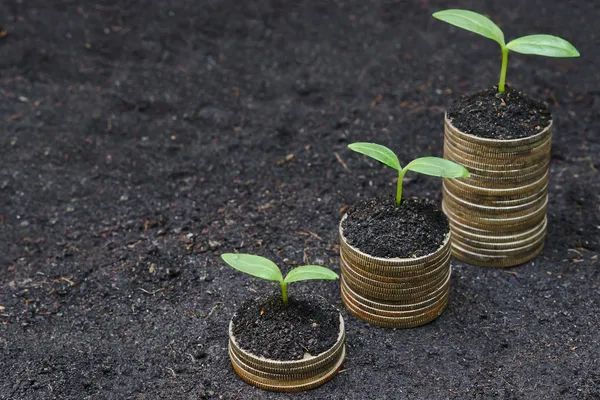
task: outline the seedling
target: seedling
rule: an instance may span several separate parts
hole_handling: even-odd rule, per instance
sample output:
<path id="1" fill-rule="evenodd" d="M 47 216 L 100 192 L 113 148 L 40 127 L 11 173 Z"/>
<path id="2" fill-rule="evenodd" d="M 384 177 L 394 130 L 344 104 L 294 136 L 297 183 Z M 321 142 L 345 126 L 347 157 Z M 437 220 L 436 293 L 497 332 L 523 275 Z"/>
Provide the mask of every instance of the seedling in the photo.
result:
<path id="1" fill-rule="evenodd" d="M 398 158 L 394 152 L 388 148 L 379 144 L 358 142 L 347 146 L 352 150 L 370 157 L 398 171 L 398 178 L 396 200 L 396 205 L 400 207 L 402 195 L 402 185 L 405 174 L 409 171 L 412 171 L 427 175 L 448 178 L 454 178 L 469 177 L 470 175 L 466 168 L 454 162 L 442 158 L 434 157 L 424 157 L 415 159 L 402 168 Z"/>
<path id="2" fill-rule="evenodd" d="M 283 303 L 288 304 L 287 286 L 289 283 L 308 280 L 333 280 L 338 279 L 338 275 L 330 269 L 321 266 L 311 265 L 302 266 L 291 270 L 284 279 L 279 268 L 275 263 L 268 259 L 260 256 L 245 254 L 226 253 L 221 256 L 224 261 L 233 268 L 245 273 L 267 280 L 276 281 L 280 283 Z"/>
<path id="3" fill-rule="evenodd" d="M 561 58 L 579 57 L 580 55 L 576 48 L 569 42 L 559 37 L 543 34 L 539 34 L 524 36 L 513 40 L 505 45 L 504 35 L 502 31 L 496 24 L 486 17 L 482 15 L 471 11 L 458 9 L 450 9 L 434 13 L 433 17 L 441 20 L 458 27 L 478 34 L 493 40 L 500 44 L 502 55 L 502 60 L 498 91 L 502 94 L 505 89 L 508 55 L 509 50 L 519 53 Z"/>

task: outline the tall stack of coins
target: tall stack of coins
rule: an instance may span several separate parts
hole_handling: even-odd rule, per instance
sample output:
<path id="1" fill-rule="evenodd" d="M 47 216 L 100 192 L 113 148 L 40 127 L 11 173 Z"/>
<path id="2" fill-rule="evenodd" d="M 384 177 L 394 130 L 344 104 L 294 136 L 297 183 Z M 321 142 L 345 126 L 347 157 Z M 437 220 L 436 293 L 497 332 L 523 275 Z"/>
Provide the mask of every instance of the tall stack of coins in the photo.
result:
<path id="1" fill-rule="evenodd" d="M 349 244 L 343 234 L 342 224 L 340 222 L 340 260 L 342 276 L 341 281 L 341 297 L 348 311 L 358 318 L 375 325 L 393 328 L 408 328 L 423 325 L 437 318 L 447 306 L 450 292 L 450 258 L 451 254 L 450 233 L 446 238 L 442 246 L 436 251 L 428 255 L 416 258 L 384 258 L 370 256 Z"/>
<path id="2" fill-rule="evenodd" d="M 250 384 L 265 390 L 284 392 L 297 392 L 312 389 L 322 385 L 336 376 L 345 358 L 345 332 L 343 319 L 340 314 L 340 330 L 337 342 L 328 350 L 315 356 L 306 354 L 302 360 L 282 361 L 274 360 L 254 355 L 240 348 L 233 334 L 233 326 L 230 322 L 229 333 L 229 354 L 232 365 L 236 373 L 245 381 Z"/>
<path id="3" fill-rule="evenodd" d="M 535 135 L 519 139 L 501 140 L 482 138 L 459 131 L 446 116 L 445 124 L 444 157 L 463 165 L 469 170 L 471 177 L 462 179 L 443 179 L 443 209 L 449 219 L 452 232 L 452 253 L 456 258 L 474 265 L 493 267 L 511 267 L 535 258 L 543 249 L 547 226 L 546 211 L 548 199 L 547 195 L 552 129 L 552 123 Z"/>

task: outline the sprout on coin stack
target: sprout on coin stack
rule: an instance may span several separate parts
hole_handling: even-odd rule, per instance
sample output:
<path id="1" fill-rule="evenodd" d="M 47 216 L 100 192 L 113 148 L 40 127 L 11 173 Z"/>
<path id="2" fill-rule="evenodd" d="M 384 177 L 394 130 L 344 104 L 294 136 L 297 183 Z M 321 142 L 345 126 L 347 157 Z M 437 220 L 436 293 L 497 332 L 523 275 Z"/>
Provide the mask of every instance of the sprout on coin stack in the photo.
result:
<path id="1" fill-rule="evenodd" d="M 350 208 L 342 218 L 339 228 L 340 239 L 341 295 L 346 307 L 353 315 L 372 324 L 387 327 L 413 327 L 425 324 L 437 318 L 447 305 L 450 291 L 450 229 L 446 215 L 429 201 L 420 199 L 402 199 L 403 180 L 408 170 L 432 176 L 457 178 L 468 177 L 470 172 L 457 163 L 435 157 L 417 158 L 402 168 L 399 160 L 395 153 L 385 146 L 371 143 L 353 143 L 348 148 L 372 158 L 398 171 L 398 180 L 395 198 L 391 196 L 378 197 L 362 201 Z"/>
<path id="2" fill-rule="evenodd" d="M 255 255 L 226 253 L 221 258 L 230 266 L 240 271 L 259 278 L 278 282 L 281 290 L 280 294 L 262 297 L 256 300 L 249 300 L 240 306 L 231 320 L 229 328 L 229 354 L 233 368 L 240 377 L 248 383 L 266 390 L 285 392 L 295 392 L 315 388 L 327 382 L 336 375 L 345 358 L 345 334 L 344 323 L 339 311 L 319 296 L 288 297 L 287 288 L 288 283 L 310 280 L 334 280 L 339 277 L 335 272 L 321 266 L 309 265 L 292 269 L 284 278 L 278 266 L 269 259 Z"/>
<path id="3" fill-rule="evenodd" d="M 579 53 L 571 43 L 557 36 L 536 34 L 521 37 L 506 43 L 502 30 L 486 16 L 467 10 L 453 9 L 434 13 L 433 17 L 496 41 L 501 46 L 502 62 L 498 86 L 463 97 L 452 106 L 445 115 L 444 157 L 469 167 L 472 176 L 465 180 L 444 179 L 443 192 L 443 208 L 449 219 L 452 231 L 452 252 L 455 257 L 475 265 L 494 267 L 511 267 L 533 259 L 542 251 L 546 234 L 546 218 L 548 178 L 552 131 L 552 116 L 547 106 L 510 87 L 506 83 L 509 51 L 520 53 L 562 58 L 578 57 Z"/>

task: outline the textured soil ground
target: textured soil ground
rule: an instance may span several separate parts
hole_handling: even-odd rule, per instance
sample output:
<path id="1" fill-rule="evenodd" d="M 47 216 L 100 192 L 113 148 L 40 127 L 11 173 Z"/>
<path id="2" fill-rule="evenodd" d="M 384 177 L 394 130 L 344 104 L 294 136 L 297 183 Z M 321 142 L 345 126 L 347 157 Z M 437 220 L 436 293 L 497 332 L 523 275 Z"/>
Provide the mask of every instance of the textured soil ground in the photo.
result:
<path id="1" fill-rule="evenodd" d="M 341 1 L 212 0 L 204 1 L 86 1 L 4 0 L 0 18 L 0 98 L 0 399 L 368 399 L 600 399 L 600 137 L 599 2 L 585 1 Z M 431 12 L 450 7 L 471 8 L 475 6 L 505 28 L 507 39 L 531 33 L 551 33 L 569 39 L 583 55 L 580 59 L 555 59 L 511 54 L 507 82 L 552 106 L 555 125 L 550 181 L 549 235 L 543 255 L 531 263 L 507 270 L 482 269 L 453 261 L 451 305 L 435 322 L 414 330 L 384 330 L 357 321 L 344 311 L 348 337 L 347 359 L 343 372 L 328 384 L 312 392 L 293 395 L 267 393 L 246 385 L 231 371 L 226 350 L 228 321 L 241 302 L 277 288 L 233 271 L 218 258 L 222 252 L 240 251 L 268 256 L 287 269 L 302 264 L 321 264 L 339 271 L 337 229 L 342 210 L 361 199 L 395 192 L 389 169 L 346 150 L 348 142 L 373 141 L 392 147 L 404 162 L 418 156 L 442 155 L 443 110 L 460 95 L 495 85 L 500 66 L 498 45 L 433 19 Z M 404 194 L 441 200 L 439 179 L 410 175 L 405 183 Z M 317 292 L 342 309 L 337 282 L 296 283 L 289 292 Z"/>

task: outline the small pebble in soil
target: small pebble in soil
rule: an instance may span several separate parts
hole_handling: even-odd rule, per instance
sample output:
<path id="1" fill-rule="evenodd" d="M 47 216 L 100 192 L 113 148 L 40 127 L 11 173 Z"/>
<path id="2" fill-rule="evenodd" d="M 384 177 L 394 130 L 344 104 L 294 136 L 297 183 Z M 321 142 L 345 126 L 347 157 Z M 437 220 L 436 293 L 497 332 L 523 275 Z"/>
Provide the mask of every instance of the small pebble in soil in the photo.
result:
<path id="1" fill-rule="evenodd" d="M 506 86 L 504 93 L 499 93 L 496 87 L 471 94 L 463 96 L 452 104 L 448 111 L 448 117 L 454 126 L 463 132 L 485 138 L 507 140 L 528 137 L 536 134 L 548 126 L 552 118 L 548 106 L 543 102 L 532 99 L 523 93 Z"/>
<path id="2" fill-rule="evenodd" d="M 244 302 L 236 312 L 233 318 L 233 331 L 236 341 L 241 348 L 255 355 L 281 361 L 302 359 L 306 353 L 315 356 L 331 348 L 337 342 L 340 326 L 339 311 L 320 296 L 290 297 L 287 306 L 283 303 L 280 293 Z"/>
<path id="3" fill-rule="evenodd" d="M 387 258 L 410 258 L 424 256 L 432 253 L 440 248 L 450 228 L 447 218 L 442 211 L 431 202 L 424 199 L 403 199 L 401 205 L 397 207 L 394 196 L 387 196 L 373 198 L 361 201 L 347 211 L 347 217 L 342 225 L 343 233 L 349 244 L 372 256 Z"/>

